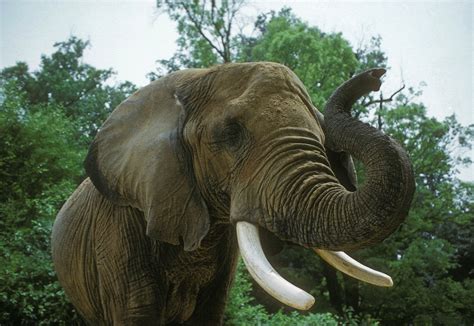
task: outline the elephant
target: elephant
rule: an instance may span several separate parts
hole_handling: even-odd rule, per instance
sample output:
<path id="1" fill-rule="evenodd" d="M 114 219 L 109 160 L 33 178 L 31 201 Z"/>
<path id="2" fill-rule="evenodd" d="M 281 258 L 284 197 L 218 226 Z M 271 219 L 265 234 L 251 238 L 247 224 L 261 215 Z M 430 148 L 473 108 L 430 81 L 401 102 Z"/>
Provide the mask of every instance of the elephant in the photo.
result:
<path id="1" fill-rule="evenodd" d="M 304 310 L 312 306 L 314 298 L 281 277 L 270 265 L 262 249 L 261 234 L 268 233 L 278 239 L 312 249 L 336 268 L 363 281 L 382 286 L 393 285 L 389 276 L 362 265 L 344 253 L 377 244 L 395 231 L 407 216 L 414 193 L 414 176 L 408 155 L 397 142 L 379 130 L 352 117 L 350 108 L 361 97 L 380 88 L 385 69 L 371 69 L 353 77 L 338 87 L 327 101 L 323 115 L 313 105 L 304 85 L 290 69 L 278 63 L 258 62 L 254 63 L 228 63 L 204 69 L 187 69 L 171 73 L 138 90 L 116 108 L 98 131 L 84 162 L 87 177 L 61 208 L 54 223 L 52 234 L 52 257 L 59 281 L 69 299 L 86 322 L 95 325 L 162 325 L 166 324 L 219 325 L 223 323 L 224 310 L 240 253 L 251 275 L 268 293 L 287 305 Z M 357 188 L 352 155 L 365 165 L 367 179 Z"/>

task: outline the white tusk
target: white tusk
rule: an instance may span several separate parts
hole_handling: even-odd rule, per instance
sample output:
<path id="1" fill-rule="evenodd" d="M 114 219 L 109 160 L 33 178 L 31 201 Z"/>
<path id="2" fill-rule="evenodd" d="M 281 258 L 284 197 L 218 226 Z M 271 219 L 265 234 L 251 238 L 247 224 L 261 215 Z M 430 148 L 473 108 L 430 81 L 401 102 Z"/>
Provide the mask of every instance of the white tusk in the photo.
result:
<path id="1" fill-rule="evenodd" d="M 302 310 L 308 310 L 314 303 L 314 297 L 290 283 L 282 277 L 275 271 L 266 258 L 262 249 L 259 236 L 258 229 L 255 225 L 245 222 L 238 222 L 236 226 L 237 232 L 237 236 L 241 255 L 248 270 L 254 279 L 265 291 L 278 300 L 283 303 L 294 308 Z"/>
<path id="2" fill-rule="evenodd" d="M 341 251 L 331 251 L 314 248 L 312 249 L 329 264 L 348 275 L 365 282 L 375 285 L 385 287 L 389 287 L 393 286 L 393 282 L 390 276 L 380 272 L 372 269 L 360 263 Z"/>

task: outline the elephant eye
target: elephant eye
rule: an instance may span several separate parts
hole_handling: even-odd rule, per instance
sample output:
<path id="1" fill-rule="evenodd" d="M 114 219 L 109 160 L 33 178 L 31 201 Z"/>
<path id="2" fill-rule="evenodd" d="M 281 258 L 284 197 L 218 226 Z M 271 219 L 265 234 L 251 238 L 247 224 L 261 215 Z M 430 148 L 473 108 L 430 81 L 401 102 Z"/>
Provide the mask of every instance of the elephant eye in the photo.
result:
<path id="1" fill-rule="evenodd" d="M 244 135 L 244 129 L 242 125 L 236 122 L 230 122 L 225 125 L 224 128 L 215 131 L 214 136 L 214 142 L 210 145 L 215 149 L 227 149 L 233 151 L 238 150 L 241 146 L 243 141 Z"/>
<path id="2" fill-rule="evenodd" d="M 238 123 L 234 122 L 229 124 L 224 128 L 222 135 L 222 141 L 231 149 L 236 149 L 241 146 L 240 145 L 242 141 L 242 126 Z"/>

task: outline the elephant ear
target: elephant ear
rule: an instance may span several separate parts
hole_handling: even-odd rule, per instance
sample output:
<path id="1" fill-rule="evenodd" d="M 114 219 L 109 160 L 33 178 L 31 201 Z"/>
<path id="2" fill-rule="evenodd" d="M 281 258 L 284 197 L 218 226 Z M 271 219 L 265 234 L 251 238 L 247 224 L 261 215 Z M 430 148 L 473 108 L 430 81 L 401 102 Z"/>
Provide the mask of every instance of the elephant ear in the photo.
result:
<path id="1" fill-rule="evenodd" d="M 347 190 L 351 191 L 355 191 L 357 188 L 357 177 L 355 167 L 352 158 L 350 154 L 343 151 L 334 151 L 327 147 L 326 148 L 326 153 L 328 157 L 331 167 L 339 181 Z"/>
<path id="2" fill-rule="evenodd" d="M 181 136 L 187 114 L 176 95 L 180 72 L 161 79 L 139 90 L 116 108 L 100 129 L 90 147 L 85 163 L 85 169 L 97 189 L 109 200 L 119 205 L 129 205 L 137 208 L 143 212 L 147 223 L 147 235 L 158 240 L 177 245 L 182 243 L 185 250 L 190 251 L 196 249 L 208 231 L 210 221 L 207 207 L 200 194 L 195 181 L 191 160 Z"/>

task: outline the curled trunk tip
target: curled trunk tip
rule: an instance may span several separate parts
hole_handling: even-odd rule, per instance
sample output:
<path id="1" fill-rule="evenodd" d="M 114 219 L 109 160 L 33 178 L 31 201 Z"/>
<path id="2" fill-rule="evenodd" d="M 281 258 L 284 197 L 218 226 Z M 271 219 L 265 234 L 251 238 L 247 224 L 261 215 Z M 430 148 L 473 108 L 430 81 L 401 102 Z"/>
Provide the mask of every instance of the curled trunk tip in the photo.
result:
<path id="1" fill-rule="evenodd" d="M 349 113 L 354 103 L 362 96 L 372 91 L 377 91 L 380 89 L 382 82 L 380 78 L 385 74 L 386 70 L 382 68 L 374 68 L 361 73 L 348 80 L 335 90 L 329 99 L 325 107 L 325 115 L 335 110 Z"/>

